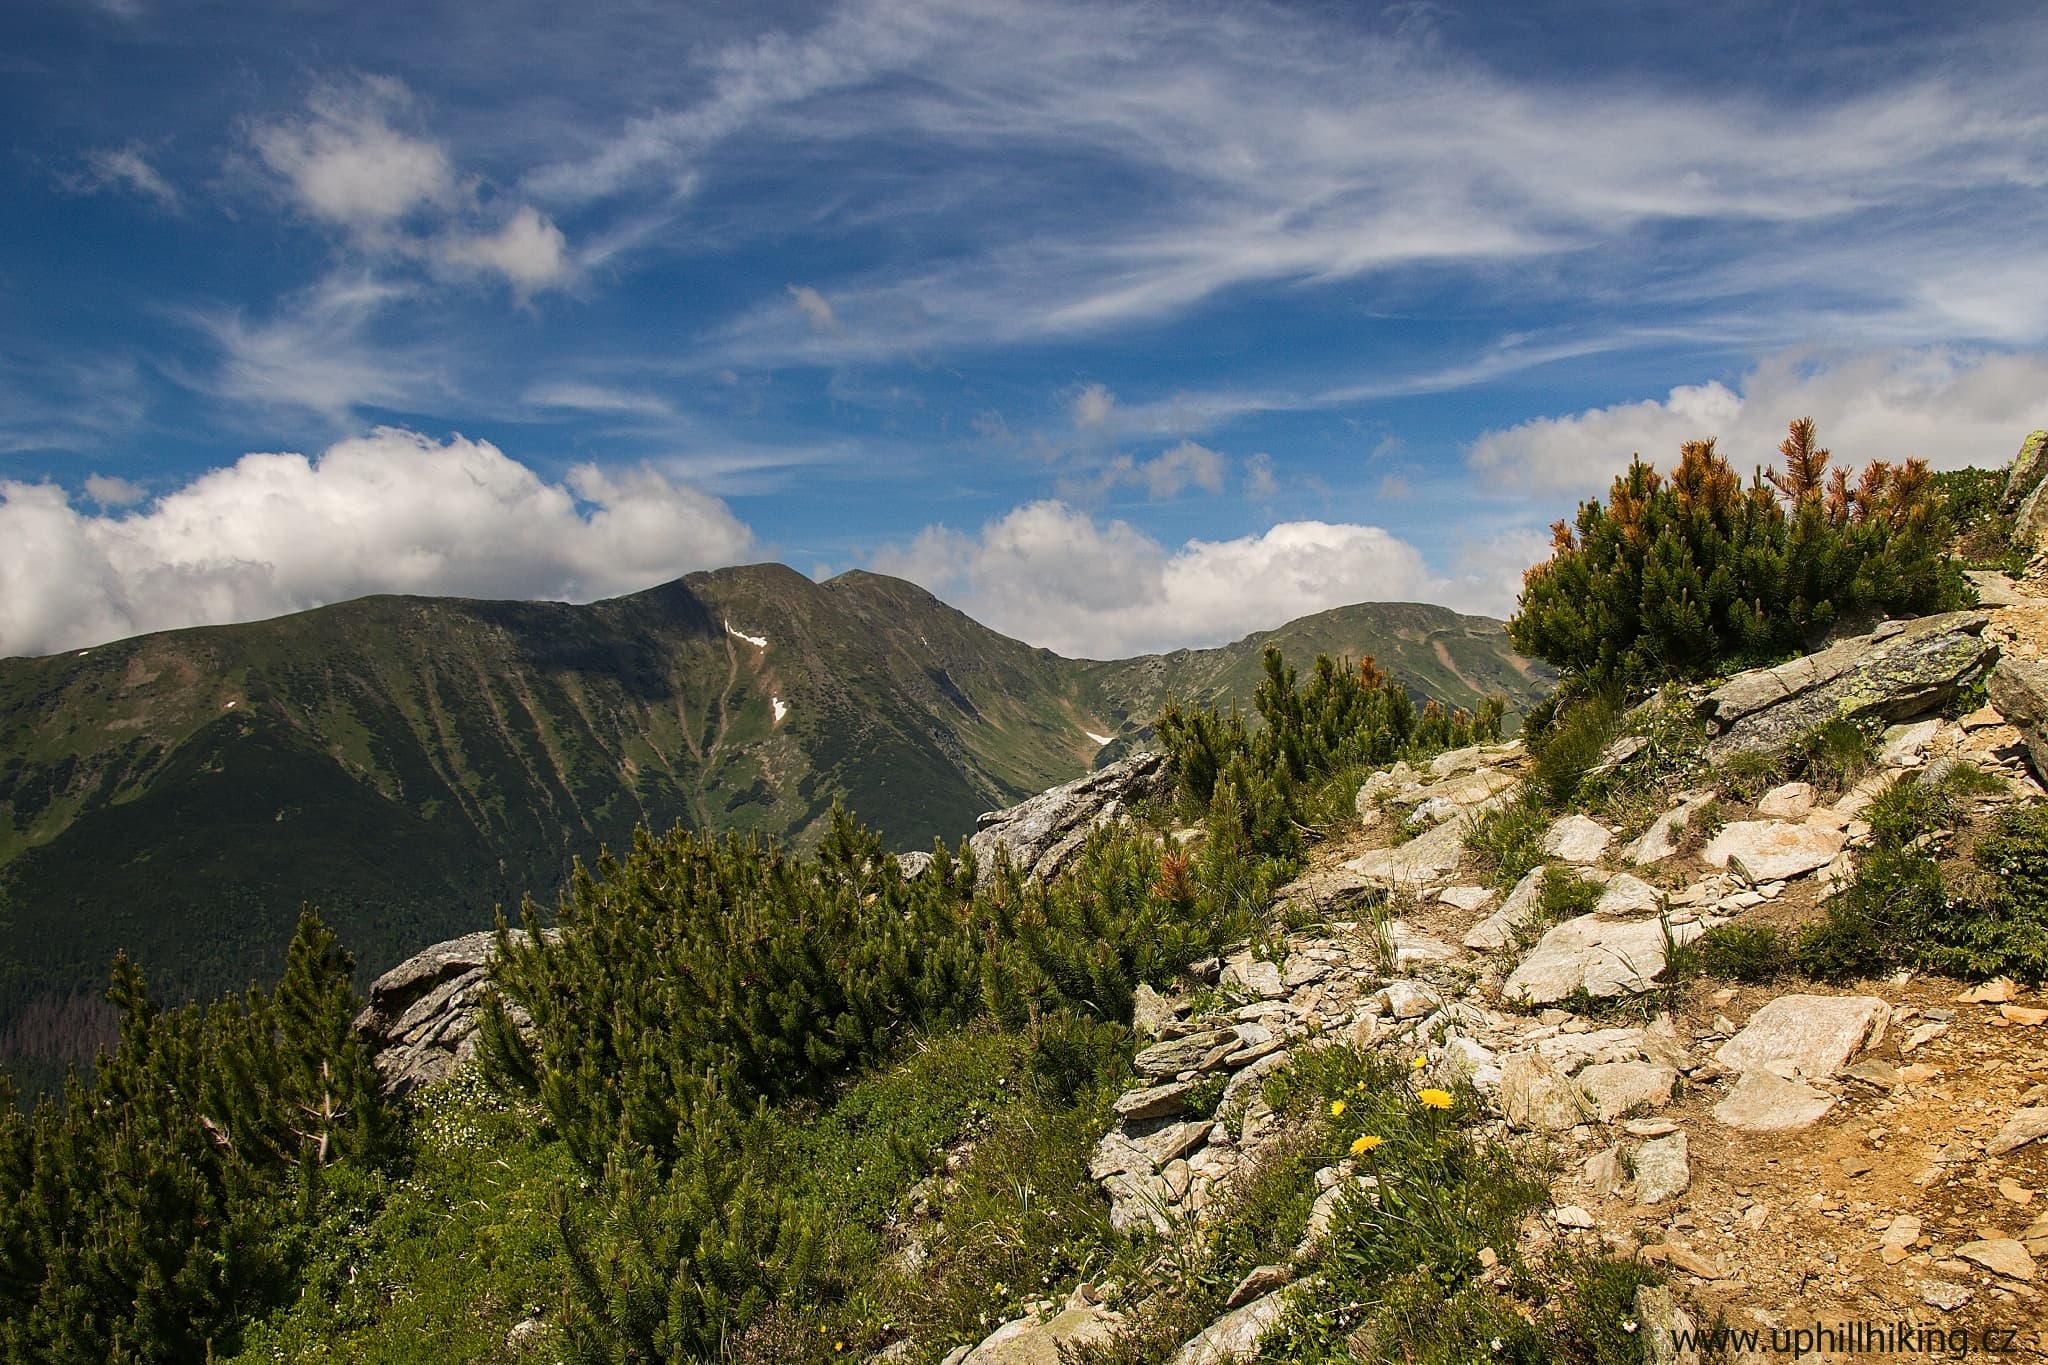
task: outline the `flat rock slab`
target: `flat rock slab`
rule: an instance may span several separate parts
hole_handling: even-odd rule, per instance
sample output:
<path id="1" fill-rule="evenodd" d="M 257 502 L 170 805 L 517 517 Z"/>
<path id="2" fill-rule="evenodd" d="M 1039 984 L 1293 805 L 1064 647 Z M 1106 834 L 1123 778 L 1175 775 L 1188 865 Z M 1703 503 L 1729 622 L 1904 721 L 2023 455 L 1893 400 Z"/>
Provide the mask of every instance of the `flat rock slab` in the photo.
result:
<path id="1" fill-rule="evenodd" d="M 1715 1118 L 1726 1126 L 1746 1131 L 1771 1132 L 1807 1128 L 1827 1114 L 1836 1102 L 1832 1096 L 1800 1081 L 1788 1080 L 1766 1071 L 1744 1072 L 1730 1092 L 1712 1111 Z"/>
<path id="2" fill-rule="evenodd" d="M 1545 1005 L 1567 1000 L 1580 990 L 1596 1000 L 1648 991 L 1667 965 L 1664 926 L 1661 920 L 1618 921 L 1591 914 L 1561 923 L 1545 933 L 1503 986 L 1503 998 L 1522 1005 Z M 1670 925 L 1671 938 L 1681 946 L 1699 937 L 1707 923 L 1696 920 Z"/>
<path id="3" fill-rule="evenodd" d="M 1463 940 L 1464 947 L 1478 951 L 1492 951 L 1511 945 L 1540 912 L 1542 887 L 1545 869 L 1541 865 L 1527 874 L 1517 883 L 1501 906 L 1467 933 Z"/>
<path id="4" fill-rule="evenodd" d="M 2000 1156 L 2040 1139 L 2048 1136 L 2048 1108 L 2036 1107 L 2018 1110 L 1988 1143 L 1986 1149 L 1987 1155 Z"/>
<path id="5" fill-rule="evenodd" d="M 1613 917 L 1625 917 L 1654 912 L 1658 909 L 1660 893 L 1654 886 L 1630 873 L 1619 873 L 1609 879 L 1595 907 L 1595 913 Z"/>
<path id="6" fill-rule="evenodd" d="M 1787 880 L 1824 867 L 1845 847 L 1847 837 L 1843 832 L 1808 823 L 1768 821 L 1738 821 L 1723 827 L 1707 845 L 1702 856 L 1712 866 L 1725 868 L 1737 861 L 1750 878 L 1759 882 Z"/>
<path id="7" fill-rule="evenodd" d="M 1603 856 L 1613 839 L 1612 831 L 1583 814 L 1573 814 L 1561 818 L 1552 824 L 1543 836 L 1542 847 L 1545 854 L 1578 865 L 1594 863 Z"/>
<path id="8" fill-rule="evenodd" d="M 1686 1192 L 1690 1183 L 1689 1144 L 1686 1133 L 1678 1132 L 1642 1144 L 1634 1154 L 1633 1163 L 1635 1172 L 1637 1201 L 1642 1205 L 1651 1206 L 1673 1199 Z"/>
<path id="9" fill-rule="evenodd" d="M 1787 820 L 1803 820 L 1815 805 L 1815 792 L 1811 784 L 1804 782 L 1788 782 L 1769 791 L 1757 802 L 1757 811 L 1768 818 Z"/>
<path id="10" fill-rule="evenodd" d="M 1114 1106 L 1115 1112 L 1124 1119 L 1134 1121 L 1172 1116 L 1188 1110 L 1192 1086 L 1187 1083 L 1169 1083 L 1126 1093 L 1118 1098 Z"/>
<path id="11" fill-rule="evenodd" d="M 977 879 L 984 882 L 994 876 L 998 859 L 1004 858 L 1028 876 L 1049 879 L 1078 852 L 1094 828 L 1122 821 L 1131 806 L 1166 790 L 1170 781 L 1164 754 L 1140 752 L 1066 784 L 1048 790 L 1016 806 L 981 815 L 969 843 L 977 858 Z"/>
<path id="12" fill-rule="evenodd" d="M 1233 955 L 1226 963 L 1219 982 L 1225 988 L 1237 988 L 1263 999 L 1276 999 L 1288 994 L 1290 989 L 1279 966 L 1271 961 L 1255 958 L 1248 952 Z"/>
<path id="13" fill-rule="evenodd" d="M 1371 883 L 1388 887 L 1413 888 L 1440 881 L 1463 860 L 1465 835 L 1470 825 L 1470 818 L 1462 816 L 1447 821 L 1407 842 L 1393 847 L 1372 850 L 1343 864 Z"/>
<path id="14" fill-rule="evenodd" d="M 1648 866 L 1669 857 L 1677 850 L 1680 832 L 1697 812 L 1716 798 L 1712 792 L 1695 792 L 1685 796 L 1678 805 L 1658 817 L 1649 827 L 1625 852 L 1629 860 L 1638 866 Z"/>
<path id="15" fill-rule="evenodd" d="M 1139 1052 L 1133 1060 L 1133 1068 L 1141 1074 L 1153 1077 L 1170 1076 L 1197 1066 L 1210 1054 L 1227 1043 L 1233 1051 L 1238 1043 L 1237 1035 L 1230 1029 L 1197 1032 L 1152 1045 Z"/>
<path id="16" fill-rule="evenodd" d="M 1446 888 L 1438 893 L 1437 900 L 1467 912 L 1475 912 L 1492 903 L 1498 896 L 1498 892 L 1491 888 L 1464 886 Z"/>
<path id="17" fill-rule="evenodd" d="M 1603 1123 L 1610 1123 L 1636 1110 L 1662 1108 L 1670 1103 L 1678 1077 L 1674 1068 L 1643 1061 L 1622 1061 L 1588 1066 L 1573 1079 L 1596 1118 Z"/>
<path id="18" fill-rule="evenodd" d="M 1708 695 L 1700 708 L 1713 733 L 1708 752 L 1715 758 L 1733 751 L 1773 749 L 1832 720 L 1871 717 L 1892 721 L 1925 714 L 1981 675 L 1997 656 L 1997 646 L 1981 637 L 1989 618 L 1983 612 L 1953 612 L 1901 623 L 1889 622 L 1874 631 L 1773 668 L 1745 671 Z"/>
<path id="19" fill-rule="evenodd" d="M 1891 726 L 1884 734 L 1878 755 L 1880 764 L 1889 768 L 1916 766 L 1925 759 L 1927 749 L 1935 742 L 1940 730 L 1940 721 L 1935 718 L 1908 725 Z"/>
<path id="20" fill-rule="evenodd" d="M 1538 1053 L 1522 1053 L 1507 1058 L 1501 1065 L 1500 1104 L 1512 1127 L 1523 1130 L 1564 1131 L 1585 1121 L 1584 1096 L 1565 1076 Z"/>
<path id="21" fill-rule="evenodd" d="M 1882 1041 L 1890 1012 L 1888 1004 L 1879 998 L 1788 995 L 1774 999 L 1753 1014 L 1745 1027 L 1718 1050 L 1715 1060 L 1733 1072 L 1759 1070 L 1814 1079 L 1833 1079 L 1861 1051 Z"/>
<path id="22" fill-rule="evenodd" d="M 2019 1241 L 2008 1237 L 1970 1242 L 1957 1248 L 1956 1255 L 2010 1279 L 2029 1282 L 2035 1278 L 2036 1270 L 2032 1256 Z"/>

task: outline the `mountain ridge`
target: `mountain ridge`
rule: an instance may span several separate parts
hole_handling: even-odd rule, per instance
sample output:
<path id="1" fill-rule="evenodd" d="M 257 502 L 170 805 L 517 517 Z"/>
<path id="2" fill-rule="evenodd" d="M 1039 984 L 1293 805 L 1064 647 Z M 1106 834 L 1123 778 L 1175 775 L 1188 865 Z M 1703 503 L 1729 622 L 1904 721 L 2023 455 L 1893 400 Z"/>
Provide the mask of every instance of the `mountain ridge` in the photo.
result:
<path id="1" fill-rule="evenodd" d="M 271 971 L 301 903 L 318 905 L 374 973 L 422 945 L 486 923 L 493 905 L 551 896 L 575 860 L 677 823 L 808 842 L 838 802 L 906 849 L 964 837 L 978 815 L 1080 775 L 1138 741 L 1169 691 L 1196 703 L 1248 701 L 1263 644 L 1276 643 L 1299 665 L 1320 652 L 1376 657 L 1418 695 L 1470 707 L 1485 689 L 1519 704 L 1542 690 L 1545 673 L 1512 655 L 1499 623 L 1421 604 L 1365 604 L 1317 614 L 1226 646 L 1117 660 L 1072 660 L 992 631 L 915 584 L 858 570 L 821 583 L 779 564 L 712 570 L 588 605 L 380 594 L 257 622 L 160 632 L 58 655 L 0 659 L 0 1061 L 39 1051 L 21 1021 L 86 1011 L 115 950 L 141 957 L 160 991 L 203 998 Z"/>

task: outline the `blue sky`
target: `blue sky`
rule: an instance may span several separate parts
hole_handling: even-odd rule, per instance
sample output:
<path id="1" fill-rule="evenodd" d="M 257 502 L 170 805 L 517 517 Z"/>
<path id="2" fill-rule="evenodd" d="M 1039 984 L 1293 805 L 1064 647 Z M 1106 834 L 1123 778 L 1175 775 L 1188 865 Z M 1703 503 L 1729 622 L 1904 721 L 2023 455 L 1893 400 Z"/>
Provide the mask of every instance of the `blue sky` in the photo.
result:
<path id="1" fill-rule="evenodd" d="M 1101 655 L 1220 641 L 1343 601 L 1421 598 L 1503 615 L 1549 524 L 1628 460 L 1711 434 L 1743 464 L 1767 459 L 1789 418 L 1811 414 L 1842 457 L 2001 462 L 2048 409 L 2048 27 L 2035 6 L 1825 4 L 1231 5 L 887 0 L 833 5 L 226 3 L 215 0 L 14 0 L 0 14 L 0 195 L 0 653 L 40 653 L 155 628 L 262 616 L 378 590 L 594 598 L 717 564 L 776 558 L 818 576 L 863 566 L 911 576 L 999 629 L 1069 652 Z"/>

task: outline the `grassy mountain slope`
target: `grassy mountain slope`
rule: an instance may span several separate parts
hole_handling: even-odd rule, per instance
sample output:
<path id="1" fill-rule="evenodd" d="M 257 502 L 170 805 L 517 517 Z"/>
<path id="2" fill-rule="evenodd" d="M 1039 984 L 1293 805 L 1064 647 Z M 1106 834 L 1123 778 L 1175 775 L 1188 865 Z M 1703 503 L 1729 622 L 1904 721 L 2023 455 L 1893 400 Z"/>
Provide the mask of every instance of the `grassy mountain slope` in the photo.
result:
<path id="1" fill-rule="evenodd" d="M 55 657 L 0 660 L 0 1058 L 45 1055 L 99 1008 L 92 997 L 117 949 L 139 956 L 164 991 L 205 997 L 273 973 L 301 903 L 314 902 L 372 972 L 427 943 L 486 923 L 492 904 L 552 893 L 575 857 L 625 843 L 636 825 L 690 824 L 806 840 L 838 799 L 902 848 L 966 834 L 976 815 L 1082 773 L 1104 750 L 1090 735 L 1138 734 L 1170 691 L 1204 702 L 1248 697 L 1266 641 L 1305 661 L 1318 651 L 1375 656 L 1419 693 L 1466 705 L 1492 690 L 1523 699 L 1536 688 L 1495 622 L 1410 604 L 1339 608 L 1227 647 L 1107 663 L 1069 660 L 993 633 L 910 583 L 855 571 L 821 585 L 778 565 L 701 573 L 648 591 L 586 606 L 378 596 L 250 625 L 165 632 Z"/>
<path id="2" fill-rule="evenodd" d="M 1320 653 L 1356 662 L 1369 656 L 1418 695 L 1469 709 L 1489 694 L 1507 697 L 1511 715 L 1547 689 L 1555 677 L 1544 665 L 1517 656 L 1506 646 L 1500 621 L 1460 614 L 1439 606 L 1413 603 L 1368 603 L 1337 608 L 1308 616 L 1222 647 L 1081 664 L 1084 690 L 1139 737 L 1148 734 L 1150 722 L 1169 695 L 1198 706 L 1243 704 L 1260 681 L 1264 648 L 1277 645 L 1289 662 L 1302 669 Z"/>

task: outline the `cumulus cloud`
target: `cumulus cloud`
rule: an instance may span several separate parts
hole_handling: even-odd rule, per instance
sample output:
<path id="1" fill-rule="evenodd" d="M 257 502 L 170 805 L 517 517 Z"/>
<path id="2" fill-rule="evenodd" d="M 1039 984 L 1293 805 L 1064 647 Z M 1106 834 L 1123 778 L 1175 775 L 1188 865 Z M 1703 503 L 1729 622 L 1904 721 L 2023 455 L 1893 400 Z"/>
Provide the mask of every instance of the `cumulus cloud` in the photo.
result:
<path id="1" fill-rule="evenodd" d="M 367 76 L 356 83 L 322 85 L 309 96 L 304 114 L 254 123 L 248 137 L 264 165 L 284 181 L 295 206 L 309 218 L 343 229 L 359 251 L 419 263 L 440 275 L 494 274 L 525 296 L 566 283 L 576 274 L 563 231 L 532 205 L 518 204 L 492 218 L 479 206 L 476 180 L 462 175 L 441 142 L 403 126 L 417 122 L 416 102 L 402 81 Z"/>
<path id="2" fill-rule="evenodd" d="M 452 206 L 459 191 L 452 161 L 439 143 L 392 127 L 392 120 L 410 109 L 412 101 L 402 82 L 373 76 L 354 86 L 326 86 L 309 97 L 306 116 L 256 125 L 250 139 L 266 165 L 289 182 L 298 206 L 312 217 L 356 229 L 380 228 L 426 205 Z"/>
<path id="3" fill-rule="evenodd" d="M 442 443 L 405 430 L 383 429 L 333 445 L 316 459 L 290 454 L 248 454 L 125 516 L 84 513 L 53 483 L 0 482 L 0 655 L 74 648 L 153 629 L 254 619 L 377 592 L 584 600 L 639 589 L 695 569 L 733 562 L 747 553 L 753 537 L 722 502 L 653 470 L 578 466 L 560 483 L 550 482 L 489 443 L 453 437 Z"/>
<path id="4" fill-rule="evenodd" d="M 1091 383 L 1083 388 L 1072 400 L 1071 409 L 1074 426 L 1087 430 L 1099 430 L 1107 427 L 1114 412 L 1116 401 L 1115 396 L 1102 383 Z"/>
<path id="5" fill-rule="evenodd" d="M 1102 497 L 1123 484 L 1143 488 L 1153 500 L 1169 500 L 1191 487 L 1199 487 L 1211 493 L 1221 493 L 1229 464 L 1224 455 L 1191 441 L 1184 441 L 1146 461 L 1122 453 L 1112 458 L 1093 479 L 1063 480 L 1060 486 L 1084 497 Z"/>
<path id="6" fill-rule="evenodd" d="M 838 330 L 838 320 L 830 304 L 818 290 L 812 287 L 792 284 L 786 288 L 789 296 L 804 315 L 809 326 L 814 332 L 827 333 Z"/>
<path id="7" fill-rule="evenodd" d="M 1712 436 L 1737 468 L 1774 461 L 1788 421 L 1805 415 L 1816 419 L 1824 443 L 1846 462 L 1921 457 L 1940 468 L 2008 461 L 2023 433 L 2048 424 L 2048 355 L 1982 353 L 1933 348 L 1887 351 L 1818 361 L 1800 353 L 1781 354 L 1758 365 L 1731 387 L 1717 380 L 1674 388 L 1666 396 L 1533 420 L 1484 434 L 1469 447 L 1468 464 L 1489 478 L 1531 491 L 1599 492 L 1636 452 L 1663 468 L 1673 463 L 1682 441 Z"/>
<path id="8" fill-rule="evenodd" d="M 1432 574 L 1416 548 L 1379 527 L 1307 521 L 1281 523 L 1259 534 L 1221 541 L 1191 540 L 1171 549 L 1119 519 L 1105 525 L 1064 503 L 1047 500 L 1021 506 L 972 535 L 932 526 L 906 546 L 891 547 L 874 556 L 874 569 L 912 579 L 1000 632 L 1074 656 L 1103 657 L 1218 644 L 1330 607 L 1371 600 L 1439 600 L 1452 585 Z"/>
<path id="9" fill-rule="evenodd" d="M 522 206 L 494 233 L 479 236 L 456 234 L 446 239 L 441 248 L 442 259 L 456 267 L 498 272 L 524 295 L 564 282 L 574 272 L 566 252 L 566 236 L 555 224 L 530 206 Z"/>
<path id="10" fill-rule="evenodd" d="M 96 474 L 89 475 L 85 482 L 85 489 L 88 496 L 103 507 L 127 506 L 142 501 L 147 495 L 146 490 L 136 483 L 121 477 Z"/>

